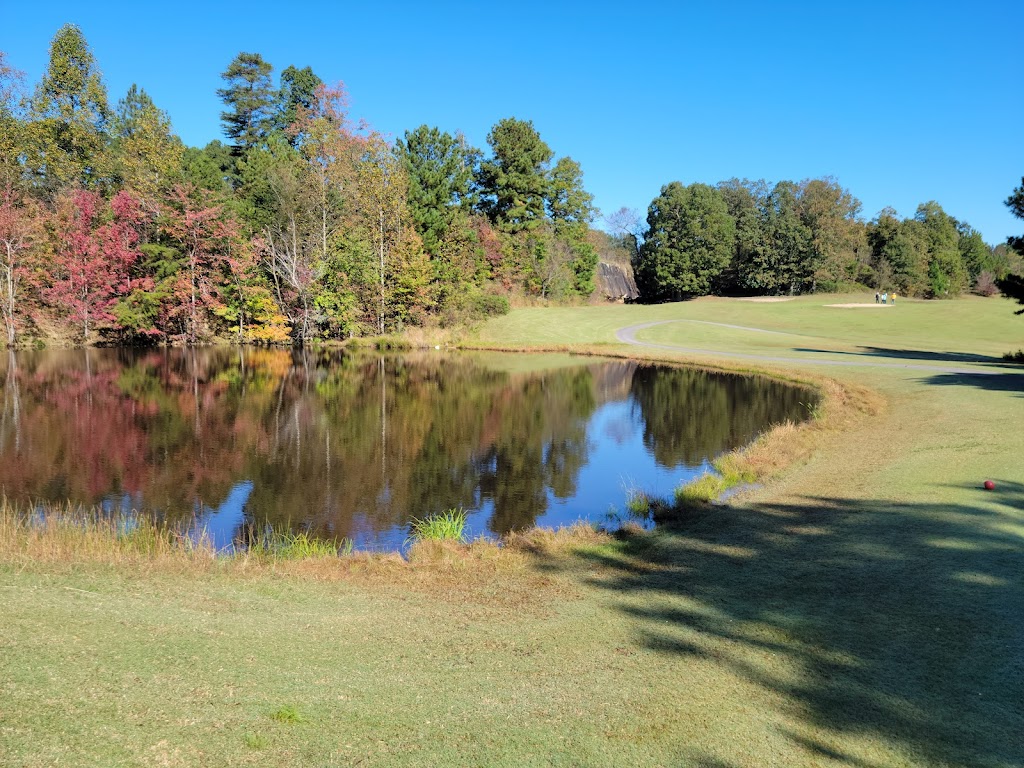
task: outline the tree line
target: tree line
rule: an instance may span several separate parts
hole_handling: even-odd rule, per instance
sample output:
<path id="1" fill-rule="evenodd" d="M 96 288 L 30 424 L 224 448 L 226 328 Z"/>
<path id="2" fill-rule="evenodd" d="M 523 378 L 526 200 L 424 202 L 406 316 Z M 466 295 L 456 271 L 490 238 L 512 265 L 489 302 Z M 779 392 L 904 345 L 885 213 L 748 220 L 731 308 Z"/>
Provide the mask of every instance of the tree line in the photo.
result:
<path id="1" fill-rule="evenodd" d="M 590 295 L 598 255 L 589 230 L 596 213 L 579 164 L 568 157 L 557 158 L 530 122 L 511 117 L 497 122 L 488 135 L 488 155 L 469 145 L 464 138 L 424 125 L 393 141 L 350 115 L 343 85 L 328 85 L 310 68 L 286 67 L 275 80 L 273 67 L 257 53 L 239 53 L 223 73 L 221 122 L 227 142 L 187 148 L 174 133 L 168 115 L 136 84 L 112 108 L 95 59 L 79 27 L 66 24 L 52 40 L 48 67 L 32 92 L 0 52 L 0 274 L 6 341 L 62 336 L 76 343 L 201 343 L 216 339 L 272 343 L 383 334 L 426 323 L 449 324 L 508 310 L 510 296 L 561 298 Z"/>
<path id="2" fill-rule="evenodd" d="M 766 182 L 733 179 L 713 185 L 669 183 L 649 206 L 645 229 L 637 216 L 621 210 L 613 226 L 631 250 L 637 284 L 644 301 L 669 301 L 704 295 L 791 295 L 821 291 L 836 291 L 865 285 L 910 296 L 945 299 L 972 289 L 989 296 L 997 292 L 997 282 L 1022 269 L 1021 255 L 1006 243 L 990 248 L 975 229 L 945 212 L 935 200 L 920 204 L 913 217 L 901 219 L 893 208 L 885 208 L 870 222 L 861 218 L 861 202 L 831 177 L 801 181 Z"/>
<path id="3" fill-rule="evenodd" d="M 509 117 L 492 126 L 484 153 L 462 137 L 424 124 L 393 141 L 351 115 L 344 86 L 326 84 L 310 67 L 287 66 L 278 76 L 259 53 L 239 52 L 222 74 L 221 121 L 226 141 L 188 148 L 173 131 L 169 116 L 136 84 L 112 107 L 95 59 L 79 27 L 66 24 L 51 42 L 48 67 L 32 90 L 0 51 L 0 309 L 7 345 L 54 338 L 73 343 L 198 344 L 220 339 L 248 343 L 294 343 L 389 333 L 420 325 L 456 325 L 509 310 L 510 300 L 571 300 L 591 295 L 598 260 L 632 265 L 643 301 L 666 301 L 706 294 L 795 294 L 867 284 L 909 295 L 945 297 L 970 289 L 993 293 L 998 281 L 1021 271 L 1020 255 L 1006 245 L 990 248 L 976 231 L 929 201 L 907 220 L 888 208 L 866 223 L 858 200 L 831 178 L 773 184 L 733 179 L 713 186 L 672 182 L 652 201 L 645 222 L 625 208 L 606 218 L 607 233 L 591 227 L 598 215 L 577 161 L 554 153 L 530 121 Z"/>

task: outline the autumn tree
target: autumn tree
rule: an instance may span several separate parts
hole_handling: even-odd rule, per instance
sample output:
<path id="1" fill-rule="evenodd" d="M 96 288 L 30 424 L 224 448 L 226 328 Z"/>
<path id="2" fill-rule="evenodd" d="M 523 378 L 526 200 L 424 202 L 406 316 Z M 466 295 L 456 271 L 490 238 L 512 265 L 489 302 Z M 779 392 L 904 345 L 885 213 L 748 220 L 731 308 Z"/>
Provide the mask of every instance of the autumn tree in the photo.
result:
<path id="1" fill-rule="evenodd" d="M 314 315 L 317 286 L 327 266 L 326 247 L 323 241 L 323 222 L 319 205 L 317 185 L 311 167 L 286 145 L 277 149 L 263 174 L 271 197 L 268 220 L 256 242 L 256 247 L 271 278 L 279 304 L 288 316 L 296 343 L 304 344 L 316 335 Z"/>
<path id="2" fill-rule="evenodd" d="M 277 102 L 272 125 L 274 130 L 287 134 L 292 126 L 298 121 L 302 110 L 311 111 L 318 98 L 317 91 L 326 84 L 308 66 L 300 69 L 290 65 L 281 72 L 280 85 L 277 96 Z M 292 132 L 291 139 L 294 143 L 298 137 Z"/>
<path id="3" fill-rule="evenodd" d="M 302 167 L 290 166 L 290 172 L 302 178 L 295 186 L 280 186 L 279 190 L 292 189 L 289 206 L 295 217 L 298 236 L 289 249 L 280 248 L 267 264 L 282 306 L 293 306 L 287 294 L 300 301 L 303 319 L 315 313 L 321 321 L 343 333 L 353 333 L 356 314 L 352 275 L 365 266 L 361 260 L 351 261 L 352 247 L 344 257 L 340 254 L 352 240 L 344 237 L 344 230 L 355 226 L 356 200 L 359 194 L 359 175 L 357 170 L 365 152 L 366 140 L 349 121 L 347 96 L 342 83 L 332 86 L 320 85 L 315 90 L 311 105 L 297 107 L 297 118 L 288 130 L 302 160 Z M 297 316 L 293 308 L 289 316 Z"/>
<path id="4" fill-rule="evenodd" d="M 0 192 L 0 288 L 2 292 L 2 315 L 6 332 L 8 346 L 13 346 L 17 338 L 18 318 L 21 313 L 22 285 L 29 266 L 28 259 L 40 239 L 41 231 L 38 211 L 33 201 L 17 192 L 14 186 L 8 183 Z"/>
<path id="5" fill-rule="evenodd" d="M 364 299 L 364 307 L 373 317 L 376 332 L 383 334 L 393 322 L 416 321 L 431 302 L 429 295 L 429 265 L 420 240 L 408 219 L 407 194 L 408 182 L 402 162 L 379 134 L 371 134 L 366 140 L 356 171 L 356 193 L 354 202 L 360 230 L 368 240 L 373 259 L 362 271 L 361 287 L 374 294 L 372 302 Z"/>
<path id="6" fill-rule="evenodd" d="M 53 306 L 66 315 L 81 329 L 83 342 L 88 343 L 92 332 L 103 325 L 117 320 L 112 310 L 119 297 L 132 291 L 132 268 L 140 255 L 138 250 L 139 230 L 143 218 L 138 201 L 126 192 L 119 192 L 107 206 L 99 193 L 80 189 L 59 199 L 52 227 L 54 257 L 49 267 L 50 279 L 42 294 Z"/>
<path id="7" fill-rule="evenodd" d="M 171 191 L 162 220 L 165 232 L 182 254 L 183 266 L 175 283 L 175 317 L 186 341 L 193 345 L 214 334 L 213 318 L 225 316 L 231 308 L 226 301 L 226 291 L 237 283 L 243 271 L 240 261 L 243 254 L 238 246 L 238 226 L 223 206 L 215 203 L 208 191 L 187 185 L 178 185 Z"/>

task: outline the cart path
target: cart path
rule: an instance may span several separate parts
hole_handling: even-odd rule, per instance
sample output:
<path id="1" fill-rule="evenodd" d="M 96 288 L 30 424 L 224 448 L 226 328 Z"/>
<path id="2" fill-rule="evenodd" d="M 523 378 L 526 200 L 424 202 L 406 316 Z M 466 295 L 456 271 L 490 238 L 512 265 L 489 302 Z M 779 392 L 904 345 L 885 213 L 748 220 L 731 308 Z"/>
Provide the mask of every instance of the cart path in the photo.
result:
<path id="1" fill-rule="evenodd" d="M 762 333 L 796 336 L 801 335 L 715 322 L 681 319 L 647 322 L 616 329 L 615 334 L 616 339 L 624 344 L 704 356 L 717 356 L 766 362 L 851 367 L 864 367 L 898 369 L 945 373 L 977 375 L 1001 375 L 1021 372 L 1019 368 L 1003 366 L 996 370 L 977 368 L 951 367 L 934 365 L 837 360 L 764 355 L 688 347 L 680 345 L 643 341 L 636 338 L 637 333 L 653 327 L 673 323 L 694 323 Z"/>

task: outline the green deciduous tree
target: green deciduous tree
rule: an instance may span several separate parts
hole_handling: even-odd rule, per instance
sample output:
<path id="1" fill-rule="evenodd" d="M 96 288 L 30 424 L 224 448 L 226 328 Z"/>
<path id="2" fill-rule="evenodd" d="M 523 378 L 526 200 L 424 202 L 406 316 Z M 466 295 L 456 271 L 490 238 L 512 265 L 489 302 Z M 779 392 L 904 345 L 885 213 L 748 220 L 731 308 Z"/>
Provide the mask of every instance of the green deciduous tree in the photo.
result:
<path id="1" fill-rule="evenodd" d="M 597 253 L 587 236 L 596 212 L 593 203 L 593 196 L 583 187 L 583 174 L 580 165 L 569 157 L 560 158 L 550 172 L 547 196 L 547 212 L 553 224 L 554 235 L 562 244 L 552 247 L 551 252 L 567 252 L 572 255 L 569 264 L 572 274 L 572 289 L 582 295 L 589 295 L 594 289 L 594 273 L 597 262 Z"/>
<path id="2" fill-rule="evenodd" d="M 967 288 L 967 272 L 961 259 L 959 248 L 959 234 L 956 220 L 947 214 L 936 201 L 929 201 L 918 206 L 915 218 L 923 227 L 928 256 L 929 294 L 934 297 L 947 297 L 960 294 Z"/>
<path id="3" fill-rule="evenodd" d="M 969 224 L 962 222 L 958 225 L 959 237 L 958 248 L 963 266 L 967 271 L 970 284 L 974 284 L 982 272 L 994 273 L 997 267 L 993 259 L 992 249 L 985 243 L 980 233 L 972 228 Z"/>
<path id="4" fill-rule="evenodd" d="M 809 232 L 809 241 L 806 253 L 797 270 L 797 275 L 802 291 L 813 292 L 820 287 L 831 290 L 858 276 L 859 259 L 866 256 L 867 251 L 863 225 L 859 219 L 862 204 L 849 191 L 841 187 L 833 177 L 802 181 L 798 192 L 800 219 Z"/>
<path id="5" fill-rule="evenodd" d="M 648 213 L 648 229 L 634 269 L 638 288 L 645 301 L 677 300 L 688 297 L 707 294 L 728 264 L 734 249 L 735 225 L 720 191 L 703 184 L 684 186 L 677 181 L 662 188 L 660 195 L 652 201 Z"/>
<path id="6" fill-rule="evenodd" d="M 111 125 L 116 172 L 124 188 L 131 192 L 151 210 L 155 210 L 159 200 L 173 185 L 181 180 L 181 168 L 185 149 L 179 138 L 172 133 L 170 120 L 166 112 L 158 109 L 146 92 L 133 84 L 124 98 L 118 103 Z"/>
<path id="7" fill-rule="evenodd" d="M 0 51 L 0 188 L 19 183 L 22 174 L 21 159 L 25 149 L 25 97 L 23 87 L 25 74 L 9 64 L 5 52 Z"/>
<path id="8" fill-rule="evenodd" d="M 26 141 L 26 167 L 32 175 L 34 184 L 47 196 L 52 198 L 63 188 L 76 185 L 96 186 L 109 178 L 108 138 L 106 133 L 109 111 L 106 90 L 94 57 L 81 31 L 77 26 L 69 24 L 61 28 L 52 41 L 48 66 L 31 100 Z"/>
<path id="9" fill-rule="evenodd" d="M 875 287 L 882 290 L 898 290 L 905 295 L 923 295 L 927 289 L 928 279 L 928 259 L 926 238 L 921 223 L 913 219 L 901 221 L 893 208 L 884 208 L 868 228 L 867 238 L 871 253 L 871 264 L 875 273 Z"/>

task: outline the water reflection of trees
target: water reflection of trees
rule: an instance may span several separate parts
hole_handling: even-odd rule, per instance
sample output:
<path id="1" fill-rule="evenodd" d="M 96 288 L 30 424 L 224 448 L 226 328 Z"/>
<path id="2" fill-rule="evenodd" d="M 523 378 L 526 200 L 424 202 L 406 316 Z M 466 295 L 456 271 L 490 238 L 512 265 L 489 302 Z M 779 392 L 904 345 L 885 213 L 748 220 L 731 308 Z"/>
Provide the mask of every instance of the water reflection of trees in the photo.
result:
<path id="1" fill-rule="evenodd" d="M 788 420 L 801 421 L 806 415 L 805 404 L 815 398 L 810 392 L 761 377 L 711 373 L 693 369 L 641 365 L 634 374 L 631 391 L 644 423 L 644 443 L 661 466 L 696 465 L 719 454 L 745 445 L 768 426 Z"/>
<path id="2" fill-rule="evenodd" d="M 692 463 L 744 442 L 768 421 L 777 421 L 781 402 L 788 413 L 798 413 L 800 396 L 786 387 L 683 370 L 637 367 L 635 363 L 598 363 L 516 375 L 485 366 L 472 356 L 407 355 L 385 357 L 334 352 L 223 348 L 196 350 L 90 350 L 20 353 L 6 357 L 0 418 L 0 485 L 11 497 L 92 504 L 117 500 L 181 522 L 239 499 L 235 515 L 257 524 L 304 526 L 336 536 L 374 535 L 422 516 L 454 507 L 494 509 L 489 526 L 496 534 L 532 525 L 553 498 L 572 498 L 588 455 L 588 422 L 599 404 L 632 395 L 644 422 L 645 442 L 662 464 Z"/>

